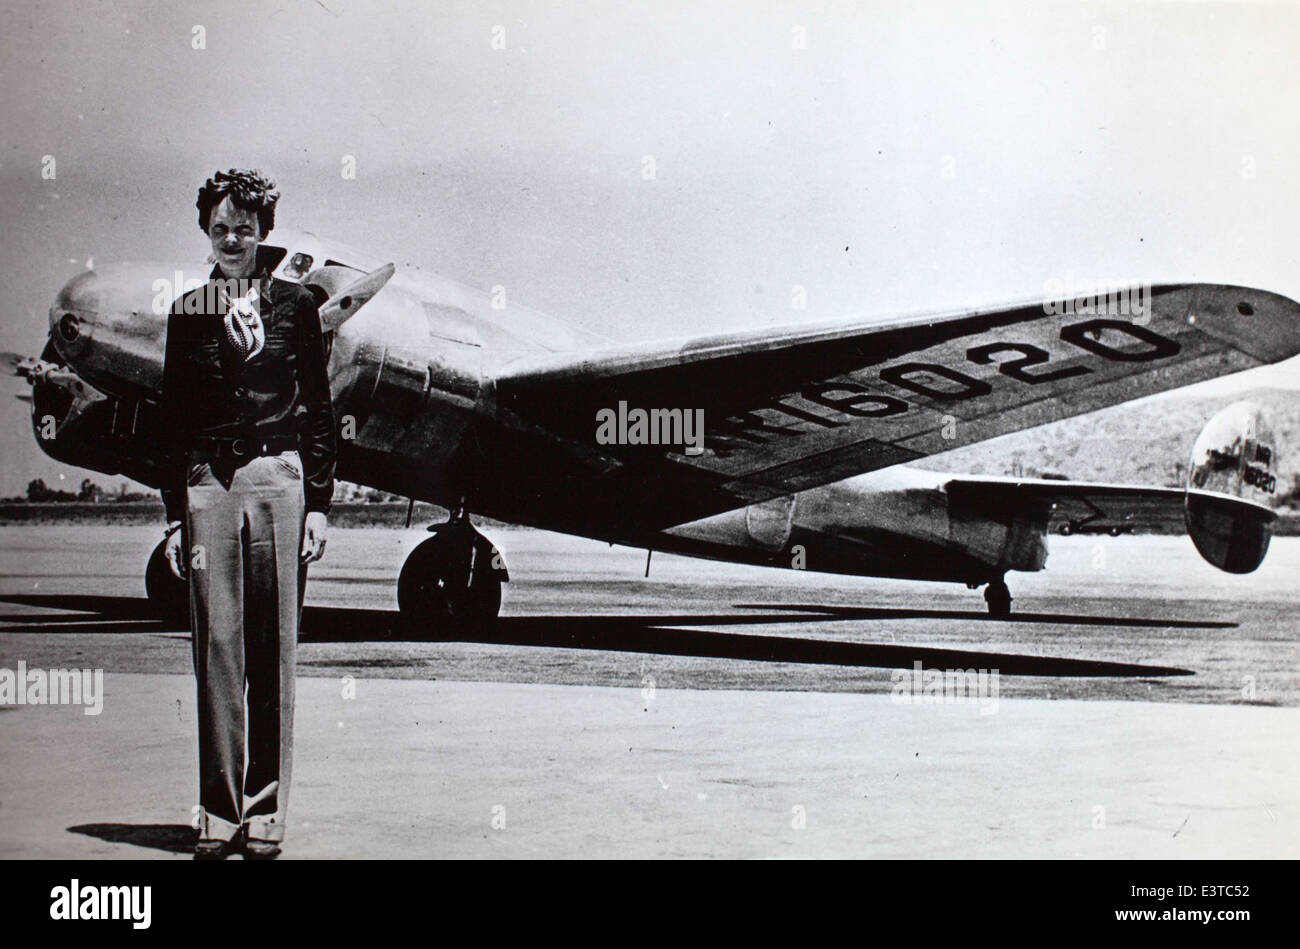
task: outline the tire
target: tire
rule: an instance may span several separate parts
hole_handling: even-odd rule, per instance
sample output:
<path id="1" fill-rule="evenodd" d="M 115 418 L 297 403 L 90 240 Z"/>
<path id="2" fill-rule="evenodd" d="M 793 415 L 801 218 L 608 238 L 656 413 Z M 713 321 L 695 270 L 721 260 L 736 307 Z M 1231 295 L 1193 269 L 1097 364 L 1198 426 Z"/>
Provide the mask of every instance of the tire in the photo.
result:
<path id="1" fill-rule="evenodd" d="M 157 545 L 149 557 L 145 572 L 145 587 L 151 610 L 159 620 L 186 630 L 190 629 L 189 585 L 187 581 L 177 578 L 172 572 L 164 552 L 165 540 Z"/>
<path id="2" fill-rule="evenodd" d="M 501 600 L 501 578 L 484 550 L 491 550 L 491 545 L 473 531 L 467 539 L 460 530 L 448 530 L 422 542 L 406 559 L 398 578 L 397 596 L 404 627 L 419 638 L 442 638 L 491 623 L 498 616 Z M 475 553 L 474 576 L 469 577 L 471 551 Z"/>

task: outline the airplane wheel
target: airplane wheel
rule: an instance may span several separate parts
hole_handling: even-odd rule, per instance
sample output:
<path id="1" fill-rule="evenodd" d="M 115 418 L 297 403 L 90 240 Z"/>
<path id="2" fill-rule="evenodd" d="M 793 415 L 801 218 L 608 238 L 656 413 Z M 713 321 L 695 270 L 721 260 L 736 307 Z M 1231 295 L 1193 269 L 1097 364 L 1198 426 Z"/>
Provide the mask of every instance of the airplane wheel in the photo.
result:
<path id="1" fill-rule="evenodd" d="M 150 556 L 145 571 L 145 589 L 151 608 L 158 619 L 186 630 L 190 628 L 189 595 L 188 582 L 177 578 L 172 572 L 164 552 L 165 540 L 157 545 Z"/>
<path id="2" fill-rule="evenodd" d="M 424 637 L 439 638 L 467 628 L 484 625 L 495 619 L 500 609 L 502 572 L 493 567 L 492 545 L 471 529 L 466 533 L 453 527 L 423 542 L 408 556 L 399 575 L 397 593 L 399 609 L 409 631 Z"/>
<path id="3" fill-rule="evenodd" d="M 989 613 L 995 617 L 1004 618 L 1010 615 L 1012 598 L 1004 580 L 996 580 L 989 583 L 984 594 Z"/>

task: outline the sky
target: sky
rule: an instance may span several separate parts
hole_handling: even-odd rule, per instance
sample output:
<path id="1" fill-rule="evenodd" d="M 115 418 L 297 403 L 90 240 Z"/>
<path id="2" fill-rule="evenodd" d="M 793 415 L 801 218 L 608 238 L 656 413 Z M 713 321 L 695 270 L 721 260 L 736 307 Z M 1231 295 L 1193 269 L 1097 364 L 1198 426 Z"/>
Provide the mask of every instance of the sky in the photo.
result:
<path id="1" fill-rule="evenodd" d="M 217 168 L 257 166 L 280 183 L 279 220 L 484 289 L 500 284 L 512 299 L 621 341 L 862 315 L 888 316 L 1039 296 L 1062 281 L 1209 281 L 1254 286 L 1300 298 L 1299 70 L 1300 8 L 1295 5 L 957 2 L 953 3 L 389 3 L 322 0 L 211 3 L 46 2 L 28 7 L 3 0 L 0 20 L 0 349 L 35 355 L 42 348 L 53 294 L 88 262 L 162 258 L 199 267 L 208 249 L 192 208 L 196 189 Z M 16 379 L 0 383 L 0 494 L 18 494 L 33 477 L 78 483 L 84 474 L 39 453 Z M 1300 370 L 1295 362 L 1211 385 L 1211 393 L 1267 384 L 1300 388 Z M 56 178 L 41 177 L 51 155 Z"/>

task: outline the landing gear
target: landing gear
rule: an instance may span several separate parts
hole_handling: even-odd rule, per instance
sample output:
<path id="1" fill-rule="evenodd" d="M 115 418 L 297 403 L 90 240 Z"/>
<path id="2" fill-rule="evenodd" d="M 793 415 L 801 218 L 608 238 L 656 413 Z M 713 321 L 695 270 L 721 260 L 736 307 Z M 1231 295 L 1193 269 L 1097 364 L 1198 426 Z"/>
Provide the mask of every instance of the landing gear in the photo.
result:
<path id="1" fill-rule="evenodd" d="M 177 578 L 172 572 L 164 552 L 166 540 L 157 545 L 150 556 L 145 570 L 145 587 L 151 610 L 158 619 L 183 629 L 189 629 L 190 622 L 188 582 Z"/>
<path id="2" fill-rule="evenodd" d="M 434 536 L 420 544 L 408 557 L 399 575 L 397 593 L 399 609 L 407 630 L 421 638 L 440 638 L 468 628 L 486 625 L 497 618 L 501 601 L 501 583 L 509 577 L 499 553 L 489 540 L 475 530 L 465 514 L 459 513 L 448 522 L 430 528 Z"/>
<path id="3" fill-rule="evenodd" d="M 1010 615 L 1012 598 L 1004 579 L 1001 578 L 988 582 L 984 595 L 990 615 L 1000 618 L 1004 618 Z"/>

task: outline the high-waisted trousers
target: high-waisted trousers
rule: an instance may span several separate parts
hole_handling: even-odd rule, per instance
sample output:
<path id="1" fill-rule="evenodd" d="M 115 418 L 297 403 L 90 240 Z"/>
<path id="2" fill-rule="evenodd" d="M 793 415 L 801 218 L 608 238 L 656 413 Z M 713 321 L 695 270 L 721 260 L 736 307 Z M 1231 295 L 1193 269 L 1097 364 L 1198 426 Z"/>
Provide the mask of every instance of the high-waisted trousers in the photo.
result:
<path id="1" fill-rule="evenodd" d="M 231 840 L 242 826 L 249 838 L 278 841 L 284 837 L 293 748 L 292 736 L 296 650 L 306 567 L 299 563 L 305 516 L 301 461 L 296 451 L 256 457 L 240 465 L 224 459 L 190 458 L 185 542 L 189 566 L 193 653 L 198 699 L 201 839 Z"/>

